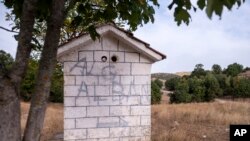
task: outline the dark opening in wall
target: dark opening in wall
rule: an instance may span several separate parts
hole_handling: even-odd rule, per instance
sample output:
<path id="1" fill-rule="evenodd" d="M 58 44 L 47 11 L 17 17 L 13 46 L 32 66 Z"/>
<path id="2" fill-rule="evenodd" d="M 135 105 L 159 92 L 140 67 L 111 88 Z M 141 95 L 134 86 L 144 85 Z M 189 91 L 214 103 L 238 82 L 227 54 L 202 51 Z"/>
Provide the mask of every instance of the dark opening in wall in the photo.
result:
<path id="1" fill-rule="evenodd" d="M 113 62 L 117 62 L 118 61 L 118 57 L 114 55 L 111 57 L 111 59 Z"/>
<path id="2" fill-rule="evenodd" d="M 102 62 L 106 62 L 107 61 L 107 57 L 106 56 L 102 56 L 102 59 L 101 57 Z"/>

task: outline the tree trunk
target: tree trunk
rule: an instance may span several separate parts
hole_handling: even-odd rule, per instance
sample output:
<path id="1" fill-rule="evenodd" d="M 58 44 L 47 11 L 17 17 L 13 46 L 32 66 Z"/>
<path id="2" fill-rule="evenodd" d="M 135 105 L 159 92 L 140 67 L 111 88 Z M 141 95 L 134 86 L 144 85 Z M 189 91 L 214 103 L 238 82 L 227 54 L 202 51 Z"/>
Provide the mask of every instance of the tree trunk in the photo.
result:
<path id="1" fill-rule="evenodd" d="M 10 79 L 2 77 L 3 78 L 0 78 L 0 121 L 0 141 L 20 141 L 21 139 L 21 135 L 20 116 L 20 102 L 12 82 L 11 83 Z"/>
<path id="2" fill-rule="evenodd" d="M 63 23 L 64 17 L 64 12 L 63 14 L 65 2 L 64 0 L 52 0 L 50 11 L 51 14 L 47 22 L 48 23 L 48 27 L 46 33 L 45 42 L 40 61 L 38 72 L 38 76 L 36 82 L 34 93 L 32 96 L 31 103 L 28 120 L 27 122 L 25 131 L 23 141 L 39 141 L 40 139 L 41 133 L 43 126 L 46 108 L 47 107 L 47 103 L 50 91 L 51 79 L 52 74 L 56 64 L 56 58 L 60 35 L 60 29 Z"/>
<path id="3" fill-rule="evenodd" d="M 20 105 L 19 94 L 20 84 L 25 74 L 28 63 L 29 55 L 30 57 L 31 48 L 30 43 L 32 38 L 32 34 L 34 22 L 36 6 L 37 0 L 24 0 L 23 7 L 24 7 L 22 13 L 20 25 L 20 30 L 18 42 L 17 52 L 16 56 L 15 61 L 11 70 L 8 74 L 4 76 L 0 76 L 0 133 L 0 141 L 21 141 L 21 135 L 20 114 L 21 116 L 20 109 Z"/>

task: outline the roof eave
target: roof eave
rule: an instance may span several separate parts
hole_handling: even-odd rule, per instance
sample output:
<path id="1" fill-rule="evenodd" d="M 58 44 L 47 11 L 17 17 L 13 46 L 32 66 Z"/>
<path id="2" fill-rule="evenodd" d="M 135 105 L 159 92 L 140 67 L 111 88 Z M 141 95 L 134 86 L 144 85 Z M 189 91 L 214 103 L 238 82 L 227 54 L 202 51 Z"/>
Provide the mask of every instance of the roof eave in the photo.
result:
<path id="1" fill-rule="evenodd" d="M 134 47 L 134 49 L 138 50 L 138 51 L 143 53 L 154 61 L 154 62 L 162 60 L 166 58 L 166 55 L 163 54 L 157 51 L 151 47 L 150 46 L 149 44 L 133 36 L 134 35 L 130 33 L 130 35 L 128 32 L 113 25 L 108 24 L 99 27 L 96 29 L 99 34 L 102 35 L 106 34 L 106 33 L 110 32 L 114 34 L 120 39 L 124 41 L 130 45 Z M 60 57 L 70 50 L 74 50 L 76 46 L 81 46 L 88 43 L 88 42 L 92 40 L 89 34 L 85 34 L 70 40 L 70 41 L 59 46 L 58 53 L 57 51 L 57 56 Z"/>

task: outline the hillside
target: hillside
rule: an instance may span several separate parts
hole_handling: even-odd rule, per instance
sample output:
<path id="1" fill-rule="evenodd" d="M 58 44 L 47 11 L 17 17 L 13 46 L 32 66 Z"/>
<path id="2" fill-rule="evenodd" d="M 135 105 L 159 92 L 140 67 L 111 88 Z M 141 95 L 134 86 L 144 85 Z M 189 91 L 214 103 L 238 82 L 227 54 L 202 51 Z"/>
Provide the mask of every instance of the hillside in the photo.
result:
<path id="1" fill-rule="evenodd" d="M 151 113 L 152 129 L 152 141 L 182 141 L 186 140 L 191 141 L 199 141 L 203 140 L 208 141 L 225 141 L 229 140 L 229 124 L 246 124 L 250 123 L 250 115 L 249 111 L 250 107 L 249 101 L 234 101 L 219 100 L 209 103 L 200 103 L 178 104 L 165 104 L 153 105 Z M 55 135 L 63 132 L 63 104 L 55 104 L 51 103 L 48 107 L 46 114 L 45 123 L 44 128 L 42 134 L 41 141 L 47 141 Z M 23 130 L 27 118 L 29 103 L 22 102 L 22 128 Z"/>
<path id="2" fill-rule="evenodd" d="M 238 75 L 246 78 L 250 78 L 250 70 L 243 72 Z"/>
<path id="3" fill-rule="evenodd" d="M 176 72 L 175 74 L 181 77 L 187 75 L 187 76 L 191 75 L 191 72 Z"/>
<path id="4" fill-rule="evenodd" d="M 172 78 L 179 77 L 181 77 L 175 74 L 169 73 L 154 73 L 152 74 L 151 75 L 152 79 L 157 79 L 168 80 Z"/>

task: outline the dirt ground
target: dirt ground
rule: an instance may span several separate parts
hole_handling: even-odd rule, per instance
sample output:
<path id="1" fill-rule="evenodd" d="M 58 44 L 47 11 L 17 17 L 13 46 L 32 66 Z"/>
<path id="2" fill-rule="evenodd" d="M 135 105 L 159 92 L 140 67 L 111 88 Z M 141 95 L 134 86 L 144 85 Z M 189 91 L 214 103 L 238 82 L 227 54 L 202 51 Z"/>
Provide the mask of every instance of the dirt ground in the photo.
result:
<path id="1" fill-rule="evenodd" d="M 168 104 L 168 100 L 167 91 L 163 95 L 163 99 L 162 104 L 152 106 L 152 141 L 225 141 L 229 140 L 229 124 L 250 124 L 250 100 L 239 101 L 221 100 L 216 100 L 215 102 L 207 103 L 174 104 Z M 51 103 L 48 107 L 43 131 L 41 141 L 46 141 L 50 139 L 58 133 L 63 133 L 63 104 L 59 104 Z M 29 103 L 22 102 L 22 129 L 24 129 L 25 123 L 28 115 Z"/>

